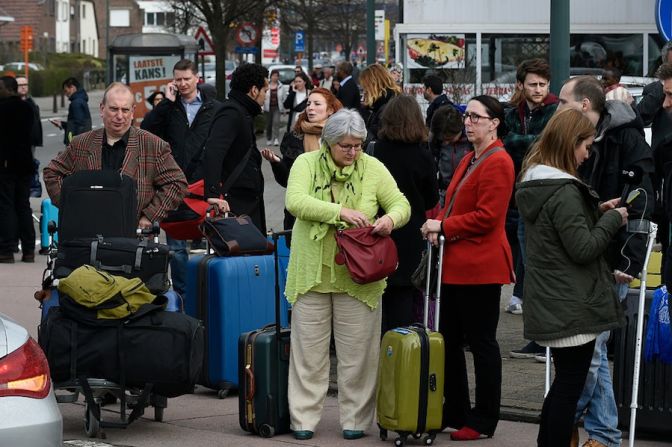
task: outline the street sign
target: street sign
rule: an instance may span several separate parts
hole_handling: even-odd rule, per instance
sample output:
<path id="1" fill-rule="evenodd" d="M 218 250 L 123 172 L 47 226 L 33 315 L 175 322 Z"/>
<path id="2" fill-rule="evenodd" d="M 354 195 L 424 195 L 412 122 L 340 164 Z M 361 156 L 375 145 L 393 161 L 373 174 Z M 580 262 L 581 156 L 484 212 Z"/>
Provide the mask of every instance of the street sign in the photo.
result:
<path id="1" fill-rule="evenodd" d="M 375 28 L 375 40 L 380 41 L 385 40 L 385 10 L 375 10 L 374 22 Z"/>
<path id="2" fill-rule="evenodd" d="M 210 37 L 207 32 L 203 26 L 199 26 L 195 35 L 195 40 L 199 42 L 203 41 L 202 51 L 199 51 L 199 55 L 215 55 L 215 50 L 214 45 Z"/>
<path id="3" fill-rule="evenodd" d="M 304 31 L 297 31 L 295 34 L 295 46 L 294 51 L 298 53 L 299 52 L 305 52 L 305 45 L 304 38 L 305 34 Z"/>
<path id="4" fill-rule="evenodd" d="M 242 46 L 255 46 L 259 38 L 259 33 L 256 27 L 250 22 L 246 22 L 239 26 L 236 30 L 236 41 Z"/>
<path id="5" fill-rule="evenodd" d="M 656 0 L 656 8 L 655 12 L 656 16 L 656 24 L 660 35 L 667 41 L 672 40 L 672 0 Z"/>
<path id="6" fill-rule="evenodd" d="M 242 54 L 257 54 L 260 50 L 256 47 L 241 47 L 239 46 L 234 48 L 235 53 Z"/>

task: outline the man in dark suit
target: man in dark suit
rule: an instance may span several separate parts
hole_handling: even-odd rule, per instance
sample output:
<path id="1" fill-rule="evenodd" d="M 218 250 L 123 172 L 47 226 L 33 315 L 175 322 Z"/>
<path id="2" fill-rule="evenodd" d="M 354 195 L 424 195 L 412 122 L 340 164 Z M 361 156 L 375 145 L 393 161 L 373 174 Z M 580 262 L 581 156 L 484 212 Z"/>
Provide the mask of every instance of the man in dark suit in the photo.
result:
<path id="1" fill-rule="evenodd" d="M 216 204 L 221 211 L 231 211 L 237 215 L 247 214 L 262 233 L 266 234 L 265 210 L 263 197 L 264 187 L 264 180 L 261 168 L 262 157 L 256 145 L 254 118 L 262 112 L 262 108 L 269 86 L 267 69 L 257 64 L 245 64 L 240 66 L 233 72 L 228 100 L 224 101 L 213 118 L 208 139 L 205 147 L 204 166 L 205 193 L 209 203 Z"/>
<path id="2" fill-rule="evenodd" d="M 353 71 L 353 67 L 351 63 L 347 61 L 343 61 L 337 67 L 336 78 L 339 82 L 340 85 L 336 96 L 345 108 L 350 108 L 360 111 L 360 94 L 358 86 L 352 76 Z"/>
<path id="3" fill-rule="evenodd" d="M 169 211 L 177 207 L 185 194 L 187 185 L 186 178 L 172 156 L 169 144 L 152 134 L 131 125 L 134 113 L 134 96 L 129 87 L 116 81 L 107 88 L 100 106 L 100 113 L 103 123 L 103 127 L 76 136 L 63 152 L 59 153 L 44 170 L 44 182 L 52 202 L 58 206 L 64 177 L 81 170 L 115 170 L 136 180 L 138 200 L 138 227 L 143 228 L 150 228 L 153 221 L 161 221 Z"/>
<path id="4" fill-rule="evenodd" d="M 29 202 L 30 186 L 33 169 L 31 149 L 31 133 L 33 125 L 33 111 L 29 104 L 22 100 L 17 92 L 18 85 L 14 77 L 4 76 L 0 78 L 0 135 L 2 135 L 0 143 L 0 263 L 14 263 L 14 250 L 17 244 L 17 240 L 21 240 L 23 254 L 22 262 L 34 262 L 35 234 L 32 219 L 32 213 Z"/>

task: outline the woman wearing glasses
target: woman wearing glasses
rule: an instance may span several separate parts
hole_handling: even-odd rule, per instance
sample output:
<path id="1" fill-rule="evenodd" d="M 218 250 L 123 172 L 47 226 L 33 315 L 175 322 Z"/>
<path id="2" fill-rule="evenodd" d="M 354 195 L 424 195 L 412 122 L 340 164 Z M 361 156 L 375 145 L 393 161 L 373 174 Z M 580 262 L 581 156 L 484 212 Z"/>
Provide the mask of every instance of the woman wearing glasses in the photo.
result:
<path id="1" fill-rule="evenodd" d="M 504 118 L 503 108 L 497 100 L 489 96 L 482 95 L 470 99 L 464 117 L 465 133 L 475 149 L 461 160 L 446 191 L 445 204 L 439 216 L 442 220 L 426 220 L 421 229 L 423 236 L 435 243 L 442 234 L 446 241 L 442 277 L 442 302 L 440 320 L 440 329 L 446 344 L 443 426 L 459 429 L 451 434 L 452 440 L 470 440 L 493 436 L 499 419 L 501 391 L 501 358 L 496 336 L 499 314 L 501 285 L 514 282 L 512 258 L 505 232 L 505 217 L 514 181 L 514 170 L 512 160 L 504 149 L 502 141 Z M 475 405 L 471 406 L 463 345 L 465 339 L 473 355 L 476 380 Z"/>
<path id="2" fill-rule="evenodd" d="M 333 326 L 337 354 L 340 422 L 344 439 L 359 439 L 372 424 L 375 408 L 375 392 L 381 321 L 380 299 L 386 284 L 384 280 L 362 285 L 352 281 L 345 266 L 336 264 L 334 260 L 337 251 L 334 233 L 337 228 L 373 226 L 374 233 L 389 235 L 393 229 L 401 227 L 410 219 L 410 205 L 381 161 L 362 153 L 362 145 L 367 133 L 362 117 L 355 110 L 341 109 L 327 119 L 322 132 L 322 142 L 320 150 L 301 154 L 294 163 L 287 182 L 286 207 L 296 218 L 293 231 L 286 289 L 285 293 L 293 307 L 288 394 L 292 429 L 297 440 L 310 439 L 320 419 L 329 381 L 329 346 Z M 380 207 L 386 213 L 378 217 Z"/>

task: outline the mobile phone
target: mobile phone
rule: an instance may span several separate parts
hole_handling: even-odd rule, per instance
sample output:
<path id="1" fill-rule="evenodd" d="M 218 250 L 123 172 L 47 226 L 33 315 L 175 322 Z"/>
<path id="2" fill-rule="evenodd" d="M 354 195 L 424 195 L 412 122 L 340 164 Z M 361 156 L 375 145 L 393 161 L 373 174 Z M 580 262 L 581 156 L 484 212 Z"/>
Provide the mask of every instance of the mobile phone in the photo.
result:
<path id="1" fill-rule="evenodd" d="M 638 190 L 633 190 L 635 191 L 630 192 L 626 200 L 626 205 L 631 205 L 634 200 L 640 195 L 640 191 Z"/>

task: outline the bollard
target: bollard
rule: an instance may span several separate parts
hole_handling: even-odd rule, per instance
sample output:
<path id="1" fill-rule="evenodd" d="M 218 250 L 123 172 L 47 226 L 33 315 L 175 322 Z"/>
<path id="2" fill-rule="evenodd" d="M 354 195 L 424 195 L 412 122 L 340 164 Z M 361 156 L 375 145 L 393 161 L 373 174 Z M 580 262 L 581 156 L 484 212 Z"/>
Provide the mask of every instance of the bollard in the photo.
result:
<path id="1" fill-rule="evenodd" d="M 57 95 L 56 92 L 53 96 L 53 108 L 52 106 L 53 113 L 58 113 Z"/>
<path id="2" fill-rule="evenodd" d="M 64 108 L 65 106 L 65 102 L 64 100 L 65 96 L 63 92 L 61 92 L 61 98 L 60 96 L 61 102 L 61 108 Z"/>

